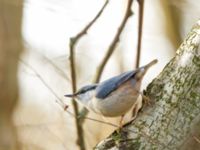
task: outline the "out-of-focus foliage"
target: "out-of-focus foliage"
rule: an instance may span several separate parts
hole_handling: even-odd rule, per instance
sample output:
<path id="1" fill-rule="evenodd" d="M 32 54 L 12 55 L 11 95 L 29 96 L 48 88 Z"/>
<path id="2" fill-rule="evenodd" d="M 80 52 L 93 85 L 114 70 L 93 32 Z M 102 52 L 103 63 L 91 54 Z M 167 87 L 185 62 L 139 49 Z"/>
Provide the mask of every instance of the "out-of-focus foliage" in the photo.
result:
<path id="1" fill-rule="evenodd" d="M 3 1 L 5 0 L 0 0 L 0 150 L 16 150 L 20 149 L 19 146 L 17 136 L 16 129 L 12 120 L 12 115 L 18 100 L 18 82 L 17 78 L 18 66 L 18 58 L 23 48 L 22 47 L 21 25 L 22 21 L 22 0 L 9 0 Z"/>

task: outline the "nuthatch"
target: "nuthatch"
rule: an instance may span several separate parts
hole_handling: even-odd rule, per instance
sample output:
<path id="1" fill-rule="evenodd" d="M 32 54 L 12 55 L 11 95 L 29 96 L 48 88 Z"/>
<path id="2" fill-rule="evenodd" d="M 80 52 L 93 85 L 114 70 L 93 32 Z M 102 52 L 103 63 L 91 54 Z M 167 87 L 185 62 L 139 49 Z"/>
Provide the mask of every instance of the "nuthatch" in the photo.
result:
<path id="1" fill-rule="evenodd" d="M 155 59 L 148 64 L 135 70 L 126 72 L 119 75 L 106 80 L 98 84 L 94 84 L 88 85 L 83 87 L 75 93 L 73 94 L 68 94 L 64 96 L 69 97 L 71 97 L 75 98 L 87 108 L 92 111 L 101 115 L 109 117 L 122 116 L 123 119 L 123 117 L 127 111 L 129 111 L 131 108 L 136 102 L 141 92 L 140 91 L 141 82 L 143 78 L 143 77 L 149 68 L 153 65 L 157 63 L 157 59 Z"/>

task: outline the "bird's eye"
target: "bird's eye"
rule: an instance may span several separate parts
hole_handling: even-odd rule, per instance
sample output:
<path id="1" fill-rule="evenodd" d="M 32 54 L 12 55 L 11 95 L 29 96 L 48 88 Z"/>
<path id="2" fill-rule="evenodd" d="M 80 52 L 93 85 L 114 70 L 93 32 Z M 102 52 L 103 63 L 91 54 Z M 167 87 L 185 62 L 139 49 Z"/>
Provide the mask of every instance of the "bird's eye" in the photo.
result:
<path id="1" fill-rule="evenodd" d="M 81 90 L 77 93 L 81 94 L 85 93 L 85 90 Z"/>

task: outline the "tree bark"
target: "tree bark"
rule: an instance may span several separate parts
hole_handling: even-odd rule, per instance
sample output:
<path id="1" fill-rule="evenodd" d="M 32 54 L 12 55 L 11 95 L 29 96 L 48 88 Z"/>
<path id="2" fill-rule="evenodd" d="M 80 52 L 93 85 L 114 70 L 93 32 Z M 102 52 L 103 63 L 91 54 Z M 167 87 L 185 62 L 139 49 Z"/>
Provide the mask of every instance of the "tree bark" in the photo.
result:
<path id="1" fill-rule="evenodd" d="M 118 132 L 114 132 L 107 138 L 98 144 L 94 149 L 99 150 L 119 149 L 126 150 L 152 150 L 154 149 L 159 150 L 170 149 L 168 150 L 181 149 L 200 149 L 200 104 L 200 47 L 199 49 L 200 41 L 200 20 L 199 20 L 177 51 L 175 57 L 167 64 L 163 70 L 148 86 L 144 93 L 151 99 L 152 104 L 144 106 L 138 116 L 134 121 L 127 124 Z"/>
<path id="2" fill-rule="evenodd" d="M 22 9 L 22 0 L 0 0 L 0 150 L 14 150 L 19 149 L 16 136 L 16 131 L 12 119 L 12 114 L 16 103 L 18 98 L 17 78 L 17 74 L 18 58 L 20 53 L 22 49 L 21 27 Z"/>

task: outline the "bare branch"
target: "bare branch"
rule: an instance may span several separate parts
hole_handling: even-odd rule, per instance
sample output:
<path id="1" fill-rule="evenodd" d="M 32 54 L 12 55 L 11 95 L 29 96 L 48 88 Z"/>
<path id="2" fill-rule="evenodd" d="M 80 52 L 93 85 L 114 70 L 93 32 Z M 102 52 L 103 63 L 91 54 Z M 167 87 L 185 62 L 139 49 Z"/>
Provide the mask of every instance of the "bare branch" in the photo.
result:
<path id="1" fill-rule="evenodd" d="M 91 22 L 89 22 L 89 24 L 85 26 L 85 28 L 74 37 L 70 38 L 70 58 L 69 56 L 70 62 L 71 75 L 72 83 L 72 92 L 75 93 L 76 91 L 76 77 L 75 60 L 75 56 L 74 52 L 76 44 L 79 40 L 80 38 L 86 34 L 89 29 L 95 22 L 100 16 L 108 3 L 108 0 L 106 0 L 105 4 L 103 6 L 99 12 Z M 77 136 L 78 138 L 77 143 L 80 147 L 81 150 L 85 150 L 85 144 L 83 136 L 83 130 L 80 122 L 80 118 L 75 117 L 75 122 L 76 120 Z M 78 106 L 74 98 L 72 101 L 72 103 L 74 108 L 75 116 L 77 116 L 78 116 Z"/>
<path id="2" fill-rule="evenodd" d="M 46 60 L 57 72 L 57 73 L 67 81 L 70 81 L 69 77 L 65 74 L 65 72 L 56 65 L 52 60 L 47 57 L 43 55 L 42 54 L 42 58 Z"/>
<path id="3" fill-rule="evenodd" d="M 138 36 L 137 49 L 136 64 L 136 68 L 137 68 L 139 67 L 141 51 L 142 36 L 143 21 L 144 4 L 144 0 L 137 0 L 139 5 L 139 17 L 138 32 Z"/>
<path id="4" fill-rule="evenodd" d="M 76 91 L 76 78 L 75 63 L 74 49 L 71 43 L 70 46 L 70 64 L 71 74 L 72 86 L 72 90 L 74 94 Z M 77 143 L 80 147 L 81 150 L 85 150 L 85 144 L 83 136 L 83 130 L 79 120 L 79 118 L 75 118 L 76 125 L 77 131 Z M 74 110 L 75 116 L 79 115 L 78 114 L 78 105 L 74 98 L 72 99 L 72 103 Z"/>

